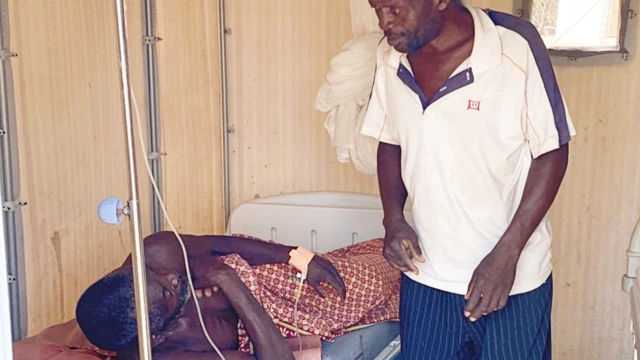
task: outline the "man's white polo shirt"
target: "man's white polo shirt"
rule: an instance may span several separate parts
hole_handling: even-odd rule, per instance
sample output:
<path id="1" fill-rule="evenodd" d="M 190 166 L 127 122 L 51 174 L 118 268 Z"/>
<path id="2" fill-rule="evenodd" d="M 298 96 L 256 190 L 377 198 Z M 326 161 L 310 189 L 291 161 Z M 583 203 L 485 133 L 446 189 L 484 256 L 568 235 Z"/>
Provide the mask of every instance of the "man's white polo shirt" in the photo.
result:
<path id="1" fill-rule="evenodd" d="M 472 54 L 453 74 L 432 99 L 427 99 L 414 80 L 406 54 L 401 54 L 383 40 L 378 49 L 377 68 L 373 92 L 361 132 L 386 143 L 398 145 L 402 148 L 402 177 L 412 203 L 414 222 L 426 263 L 417 263 L 421 274 L 406 273 L 409 277 L 421 283 L 447 292 L 465 294 L 474 270 L 503 235 L 520 203 L 532 160 L 569 142 L 576 133 L 557 83 L 545 46 L 535 28 L 529 23 L 507 14 L 467 7 L 473 16 L 475 32 Z M 549 220 L 546 216 L 530 239 L 521 255 L 511 295 L 526 292 L 541 286 L 551 273 L 551 245 L 552 233 Z"/>

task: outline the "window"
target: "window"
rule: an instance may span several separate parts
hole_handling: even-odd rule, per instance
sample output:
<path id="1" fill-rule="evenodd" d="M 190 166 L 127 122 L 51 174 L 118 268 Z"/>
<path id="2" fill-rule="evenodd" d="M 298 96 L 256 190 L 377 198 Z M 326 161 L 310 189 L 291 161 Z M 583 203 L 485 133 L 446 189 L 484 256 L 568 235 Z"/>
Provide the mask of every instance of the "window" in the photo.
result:
<path id="1" fill-rule="evenodd" d="M 629 0 L 524 0 L 521 14 L 537 28 L 551 54 L 568 56 L 572 58 L 612 53 L 622 53 L 626 59 L 627 52 L 624 46 L 624 36 L 629 18 L 634 17 L 635 13 L 629 10 Z"/>

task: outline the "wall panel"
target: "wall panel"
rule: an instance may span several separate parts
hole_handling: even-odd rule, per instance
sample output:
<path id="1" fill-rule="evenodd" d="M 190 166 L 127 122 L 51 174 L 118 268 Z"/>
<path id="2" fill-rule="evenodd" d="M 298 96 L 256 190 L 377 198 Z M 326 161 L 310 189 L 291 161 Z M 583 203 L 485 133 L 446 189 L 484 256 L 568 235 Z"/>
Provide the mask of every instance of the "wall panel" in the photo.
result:
<path id="1" fill-rule="evenodd" d="M 243 202 L 254 198 L 295 191 L 328 190 L 360 191 L 370 193 L 378 192 L 375 179 L 363 176 L 352 170 L 352 165 L 338 163 L 323 124 L 326 115 L 313 109 L 316 91 L 324 81 L 330 60 L 352 35 L 348 0 L 321 0 L 305 1 L 289 0 L 269 1 L 236 0 L 227 2 L 227 25 L 232 31 L 227 37 L 229 85 L 230 123 L 234 130 L 230 137 L 231 149 L 231 167 L 232 208 Z"/>
<path id="2" fill-rule="evenodd" d="M 176 227 L 182 232 L 204 234 L 224 232 L 224 210 L 221 129 L 221 74 L 219 44 L 218 2 L 209 0 L 170 1 L 157 0 L 157 34 L 164 39 L 158 45 L 159 90 L 162 128 L 162 149 L 168 154 L 162 159 L 165 200 L 168 212 Z"/>
<path id="3" fill-rule="evenodd" d="M 130 228 L 126 219 L 121 226 L 109 226 L 101 223 L 96 214 L 96 207 L 102 199 L 114 195 L 126 201 L 129 195 L 125 133 L 118 56 L 115 9 L 113 1 L 58 0 L 54 1 L 28 0 L 9 0 L 12 49 L 20 55 L 13 60 L 19 140 L 22 199 L 29 203 L 23 210 L 29 321 L 29 335 L 35 334 L 46 327 L 73 317 L 78 296 L 92 282 L 122 262 L 130 248 Z M 133 84 L 144 114 L 144 99 L 142 83 L 142 52 L 139 2 L 131 1 L 128 7 L 129 16 L 130 66 L 140 70 L 132 73 Z M 149 213 L 144 213 L 144 207 L 149 201 L 147 184 L 141 176 L 140 183 L 143 229 L 146 234 L 149 228 Z M 144 159 L 138 151 L 139 164 Z"/>
<path id="4" fill-rule="evenodd" d="M 565 95 L 579 134 L 572 147 L 571 166 L 560 195 L 552 211 L 555 229 L 554 260 L 556 279 L 555 323 L 557 331 L 556 352 L 560 358 L 567 359 L 577 354 L 582 359 L 618 359 L 631 358 L 633 346 L 629 330 L 630 309 L 628 295 L 621 290 L 621 278 L 626 270 L 626 253 L 633 228 L 640 215 L 640 146 L 636 136 L 640 131 L 635 115 L 640 109 L 635 98 L 638 92 L 640 64 L 636 58 L 627 63 L 615 56 L 602 59 L 581 60 L 582 64 L 567 66 L 558 58 L 557 72 L 561 88 Z M 633 26 L 631 39 L 633 48 L 637 48 L 637 37 Z"/>
<path id="5" fill-rule="evenodd" d="M 29 322 L 29 335 L 72 317 L 78 297 L 88 285 L 120 264 L 129 252 L 131 236 L 128 220 L 119 226 L 103 225 L 97 217 L 95 209 L 100 200 L 110 196 L 128 199 L 129 188 L 114 1 L 65 0 L 61 1 L 10 0 L 12 48 L 20 56 L 13 61 L 19 131 L 22 196 L 29 204 L 24 210 Z M 177 2 L 159 0 L 157 4 L 157 34 L 165 39 L 158 46 L 160 113 L 163 159 L 163 192 L 169 213 L 178 229 L 190 233 L 223 232 L 223 214 L 220 101 L 220 77 L 217 3 L 210 1 Z M 147 135 L 143 63 L 141 1 L 128 1 L 127 7 L 130 68 L 133 93 L 140 107 L 145 139 Z M 145 155 L 136 140 L 143 236 L 150 233 L 150 186 L 144 165 Z"/>

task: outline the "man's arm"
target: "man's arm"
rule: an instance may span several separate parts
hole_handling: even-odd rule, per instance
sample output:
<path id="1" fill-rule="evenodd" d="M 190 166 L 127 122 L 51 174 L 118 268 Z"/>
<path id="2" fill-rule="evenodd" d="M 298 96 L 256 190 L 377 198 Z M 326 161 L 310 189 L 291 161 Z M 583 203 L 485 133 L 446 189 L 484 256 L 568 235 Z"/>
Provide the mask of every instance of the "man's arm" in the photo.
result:
<path id="1" fill-rule="evenodd" d="M 533 160 L 525 186 L 522 200 L 507 230 L 497 245 L 497 250 L 509 255 L 515 259 L 519 257 L 529 239 L 549 210 L 556 197 L 565 174 L 568 164 L 569 144 Z"/>
<path id="2" fill-rule="evenodd" d="M 293 247 L 251 239 L 228 236 L 206 235 L 199 236 L 180 234 L 190 258 L 214 256 L 222 256 L 232 254 L 238 254 L 252 266 L 267 264 L 285 263 L 289 262 L 289 252 L 295 248 Z M 165 268 L 184 269 L 184 261 L 183 256 L 177 256 L 182 253 L 182 249 L 174 233 L 170 231 L 162 231 L 146 237 L 144 241 L 146 259 L 149 266 L 157 266 Z"/>
<path id="3" fill-rule="evenodd" d="M 186 248 L 189 259 L 204 259 L 231 254 L 238 254 L 252 266 L 267 264 L 285 264 L 289 262 L 290 257 L 289 253 L 294 247 L 251 239 L 238 237 L 207 235 L 203 236 L 181 235 Z M 144 239 L 145 255 L 145 262 L 147 266 L 184 272 L 185 266 L 180 243 L 173 232 L 164 231 L 153 234 Z M 322 287 L 322 283 L 326 283 L 333 287 L 344 300 L 346 293 L 346 286 L 343 279 L 332 264 L 320 256 L 314 256 L 309 264 L 307 278 L 308 282 L 320 296 L 326 297 L 327 293 Z M 130 255 L 124 263 L 132 261 Z"/>
<path id="4" fill-rule="evenodd" d="M 206 235 L 202 236 L 188 235 L 180 235 L 183 241 L 190 259 L 198 258 L 203 259 L 232 254 L 238 254 L 252 266 L 267 264 L 285 264 L 289 262 L 289 253 L 294 247 L 257 240 L 231 236 Z M 148 266 L 166 269 L 172 269 L 180 272 L 184 272 L 184 256 L 182 256 L 182 248 L 173 232 L 163 231 L 148 236 L 144 242 L 145 262 Z M 307 276 L 308 283 L 322 298 L 327 296 L 326 290 L 322 288 L 322 283 L 326 283 L 334 288 L 343 300 L 346 296 L 346 285 L 334 265 L 321 256 L 314 256 L 309 264 Z M 130 255 L 126 261 L 131 261 Z"/>
<path id="5" fill-rule="evenodd" d="M 377 157 L 377 171 L 380 194 L 382 202 L 384 214 L 383 224 L 386 228 L 398 221 L 405 221 L 403 212 L 407 197 L 407 192 L 401 176 L 401 150 L 400 146 L 380 142 L 378 146 Z"/>
<path id="6" fill-rule="evenodd" d="M 248 335 L 255 347 L 256 351 L 256 358 L 259 360 L 293 360 L 294 356 L 286 341 L 274 324 L 273 321 L 260 304 L 246 287 L 234 270 L 225 264 L 221 263 L 215 265 L 210 267 L 206 273 L 206 283 L 211 283 L 219 287 L 223 292 L 245 327 Z"/>
<path id="7" fill-rule="evenodd" d="M 474 273 L 466 296 L 468 300 L 465 310 L 465 315 L 474 321 L 483 315 L 502 308 L 506 305 L 514 281 L 518 261 L 527 242 L 545 215 L 549 210 L 557 194 L 567 168 L 569 150 L 567 144 L 557 149 L 545 154 L 533 160 L 525 186 L 521 202 L 510 224 L 492 252 L 483 260 Z"/>
<path id="8" fill-rule="evenodd" d="M 404 208 L 408 194 L 401 175 L 401 146 L 380 142 L 378 147 L 377 158 L 377 170 L 380 193 L 384 214 L 383 224 L 386 231 L 384 249 L 384 257 L 397 269 L 404 272 L 411 271 L 418 273 L 418 269 L 412 261 L 415 257 L 418 261 L 425 262 L 419 245 L 417 234 L 408 224 L 404 216 Z"/>
<path id="9" fill-rule="evenodd" d="M 210 263 L 198 263 L 200 267 L 195 270 L 202 275 L 193 285 L 197 287 L 214 285 L 223 292 L 246 329 L 248 335 L 255 347 L 255 357 L 235 351 L 222 352 L 226 360 L 250 359 L 263 360 L 294 360 L 293 353 L 288 344 L 269 316 L 247 288 L 232 268 L 221 262 L 214 260 Z M 220 359 L 213 348 L 207 352 L 192 352 L 179 349 L 169 350 L 158 348 L 153 348 L 153 359 L 184 360 L 209 360 Z M 138 360 L 137 348 L 126 351 L 118 352 L 118 357 L 124 360 Z"/>

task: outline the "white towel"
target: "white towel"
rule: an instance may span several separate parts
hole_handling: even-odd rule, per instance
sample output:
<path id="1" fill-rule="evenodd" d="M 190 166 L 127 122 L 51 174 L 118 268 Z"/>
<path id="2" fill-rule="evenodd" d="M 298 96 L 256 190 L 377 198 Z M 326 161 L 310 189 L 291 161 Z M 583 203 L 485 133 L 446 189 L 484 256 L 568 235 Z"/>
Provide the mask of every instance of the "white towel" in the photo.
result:
<path id="1" fill-rule="evenodd" d="M 372 89 L 376 62 L 376 49 L 383 36 L 381 33 L 370 33 L 358 36 L 344 44 L 341 52 L 330 61 L 330 69 L 325 82 L 318 91 L 315 104 L 315 108 L 323 112 L 328 112 L 324 125 L 331 139 L 331 143 L 336 149 L 338 161 L 345 163 L 351 161 L 359 172 L 371 176 L 376 176 L 376 155 L 378 142 L 370 137 L 359 134 L 363 119 Z"/>

